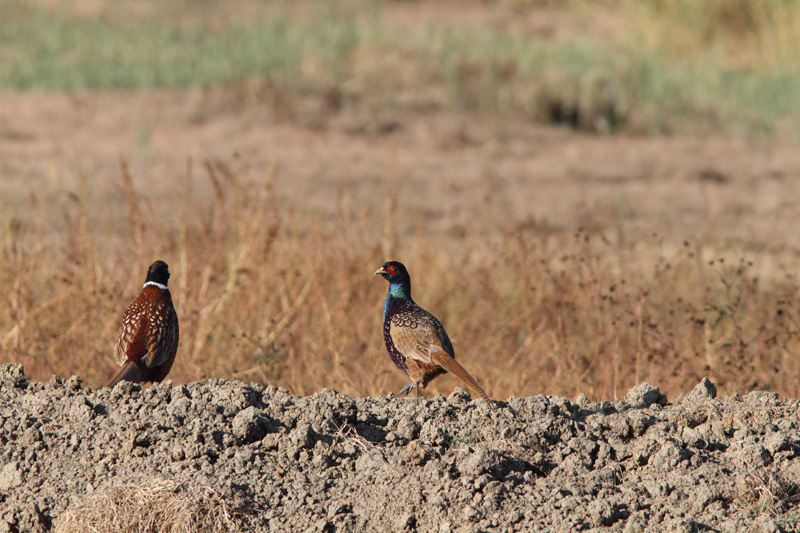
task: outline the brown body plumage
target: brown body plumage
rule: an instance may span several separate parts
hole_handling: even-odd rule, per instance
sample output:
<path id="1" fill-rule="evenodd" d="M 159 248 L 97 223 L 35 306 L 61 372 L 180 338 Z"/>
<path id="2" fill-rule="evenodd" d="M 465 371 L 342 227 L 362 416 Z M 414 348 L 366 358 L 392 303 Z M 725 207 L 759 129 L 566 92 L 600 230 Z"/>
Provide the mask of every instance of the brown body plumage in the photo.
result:
<path id="1" fill-rule="evenodd" d="M 121 380 L 136 382 L 160 382 L 167 376 L 175 360 L 179 339 L 179 329 L 178 320 L 167 284 L 169 273 L 167 264 L 162 261 L 157 261 L 149 268 L 147 277 L 141 293 L 124 313 L 114 350 L 115 363 L 123 367 L 106 386 L 112 387 Z"/>

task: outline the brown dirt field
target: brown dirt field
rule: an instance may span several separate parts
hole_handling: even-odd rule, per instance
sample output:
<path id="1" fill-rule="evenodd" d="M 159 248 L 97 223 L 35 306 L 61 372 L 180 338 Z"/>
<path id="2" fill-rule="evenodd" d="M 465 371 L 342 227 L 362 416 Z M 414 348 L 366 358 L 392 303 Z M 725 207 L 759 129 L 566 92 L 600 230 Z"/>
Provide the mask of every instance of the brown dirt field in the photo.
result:
<path id="1" fill-rule="evenodd" d="M 1 190 L 6 207 L 27 199 L 31 190 L 74 187 L 79 170 L 92 179 L 118 180 L 118 160 L 125 157 L 143 187 L 167 191 L 181 187 L 186 158 L 239 160 L 256 169 L 278 161 L 287 205 L 299 210 L 330 209 L 340 193 L 355 203 L 382 204 L 381 188 L 388 182 L 399 191 L 401 206 L 412 211 L 437 213 L 440 225 L 455 227 L 485 210 L 487 193 L 510 202 L 502 207 L 504 216 L 547 223 L 568 231 L 582 224 L 581 215 L 591 209 L 597 222 L 620 226 L 634 238 L 655 232 L 669 238 L 704 237 L 716 242 L 732 241 L 754 251 L 798 251 L 800 235 L 792 229 L 800 211 L 797 178 L 800 174 L 800 152 L 795 144 L 720 138 L 637 138 L 592 136 L 508 118 L 474 115 L 465 116 L 408 106 L 387 110 L 360 109 L 329 113 L 322 98 L 297 98 L 284 107 L 256 88 L 251 96 L 245 89 L 194 90 L 178 92 L 63 94 L 0 94 L 0 153 L 3 176 Z"/>

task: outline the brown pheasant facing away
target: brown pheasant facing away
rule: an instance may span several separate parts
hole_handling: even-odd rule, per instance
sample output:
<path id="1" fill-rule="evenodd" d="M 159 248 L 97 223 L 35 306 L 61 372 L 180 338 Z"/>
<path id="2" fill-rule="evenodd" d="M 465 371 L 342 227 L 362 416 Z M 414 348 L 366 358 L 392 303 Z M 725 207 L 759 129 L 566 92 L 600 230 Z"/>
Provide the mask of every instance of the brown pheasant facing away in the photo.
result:
<path id="1" fill-rule="evenodd" d="M 158 260 L 149 267 L 146 279 L 141 293 L 127 309 L 123 316 L 114 351 L 115 362 L 122 367 L 107 386 L 112 387 L 122 380 L 134 382 L 160 382 L 167 376 L 175 360 L 179 339 L 179 327 L 178 320 L 167 284 L 170 274 L 168 266 L 165 262 Z"/>
<path id="2" fill-rule="evenodd" d="M 489 398 L 473 378 L 455 359 L 453 347 L 445 329 L 435 317 L 412 301 L 410 277 L 404 265 L 398 262 L 392 261 L 385 263 L 374 275 L 381 274 L 390 284 L 384 307 L 383 327 L 385 344 L 389 355 L 398 368 L 407 373 L 411 380 L 399 393 L 406 394 L 413 388 L 418 400 L 420 387 L 424 389 L 432 379 L 446 372 L 452 373 L 468 385 L 485 400 L 492 405 Z"/>

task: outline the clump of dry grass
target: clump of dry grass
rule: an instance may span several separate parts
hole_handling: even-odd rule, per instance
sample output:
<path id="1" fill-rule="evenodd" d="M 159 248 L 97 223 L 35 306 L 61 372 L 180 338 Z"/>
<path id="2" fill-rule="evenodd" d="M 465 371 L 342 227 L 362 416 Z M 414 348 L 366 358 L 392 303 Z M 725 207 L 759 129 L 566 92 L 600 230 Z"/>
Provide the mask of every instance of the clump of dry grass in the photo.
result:
<path id="1" fill-rule="evenodd" d="M 642 381 L 652 381 L 671 396 L 687 392 L 706 375 L 725 392 L 765 389 L 796 396 L 800 340 L 797 261 L 788 260 L 767 270 L 704 242 L 675 242 L 675 236 L 628 235 L 623 227 L 600 223 L 590 210 L 580 216 L 582 226 L 573 232 L 486 213 L 454 231 L 433 229 L 426 213 L 412 213 L 400 205 L 390 187 L 376 205 L 353 206 L 341 197 L 331 212 L 304 211 L 283 199 L 274 167 L 259 171 L 208 161 L 199 172 L 189 163 L 185 178 L 171 184 L 169 192 L 137 186 L 137 178 L 123 163 L 119 188 L 86 187 L 83 177 L 57 219 L 37 196 L 3 224 L 0 291 L 7 304 L 0 307 L 0 360 L 23 363 L 29 376 L 46 381 L 53 374 L 80 374 L 90 386 L 99 386 L 115 372 L 111 351 L 123 309 L 139 292 L 147 266 L 158 257 L 171 264 L 171 288 L 181 324 L 179 354 L 169 378 L 179 382 L 215 377 L 276 384 L 302 395 L 330 386 L 350 395 L 375 395 L 400 390 L 404 377 L 385 356 L 380 313 L 387 286 L 371 273 L 388 258 L 404 261 L 411 271 L 415 299 L 442 320 L 455 346 L 456 356 L 493 398 L 544 393 L 612 399 Z M 449 375 L 430 384 L 429 391 L 447 393 L 459 382 Z"/>
<path id="2" fill-rule="evenodd" d="M 736 504 L 741 511 L 754 518 L 764 515 L 785 525 L 797 523 L 798 519 L 795 513 L 790 513 L 800 500 L 800 496 L 797 485 L 787 480 L 777 471 L 761 467 L 750 470 L 739 488 L 739 494 L 736 499 Z"/>
<path id="3" fill-rule="evenodd" d="M 56 533 L 75 532 L 157 532 L 185 533 L 202 532 L 206 533 L 243 531 L 238 512 L 219 494 L 210 487 L 182 483 L 172 480 L 162 479 L 149 484 L 127 484 L 115 486 L 103 491 L 90 494 L 73 503 L 56 521 L 55 528 Z"/>

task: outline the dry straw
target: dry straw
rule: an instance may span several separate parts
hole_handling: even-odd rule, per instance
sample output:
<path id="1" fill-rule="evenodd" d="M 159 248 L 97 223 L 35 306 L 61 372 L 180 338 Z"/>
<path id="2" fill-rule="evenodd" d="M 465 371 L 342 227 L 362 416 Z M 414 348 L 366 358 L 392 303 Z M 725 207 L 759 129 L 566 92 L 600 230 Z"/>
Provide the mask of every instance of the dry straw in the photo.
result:
<path id="1" fill-rule="evenodd" d="M 391 186 L 394 162 L 388 162 L 386 186 L 371 204 L 356 204 L 342 196 L 326 210 L 303 208 L 304 201 L 284 201 L 299 190 L 288 180 L 279 184 L 276 165 L 258 169 L 216 161 L 206 161 L 197 177 L 190 161 L 185 178 L 148 186 L 123 160 L 118 185 L 94 187 L 78 184 L 65 207 L 45 210 L 37 197 L 5 221 L 0 269 L 0 360 L 21 363 L 32 378 L 46 381 L 52 375 L 81 375 L 88 386 L 100 386 L 114 372 L 111 350 L 123 310 L 139 292 L 147 266 L 158 257 L 171 265 L 170 285 L 180 320 L 181 344 L 170 378 L 178 383 L 213 377 L 241 379 L 282 386 L 299 395 L 330 387 L 348 395 L 384 395 L 401 388 L 405 377 L 388 361 L 382 341 L 381 312 L 386 288 L 371 275 L 386 259 L 402 260 L 413 274 L 415 299 L 442 320 L 455 345 L 456 357 L 495 399 L 544 393 L 607 399 L 644 381 L 656 383 L 671 398 L 687 392 L 706 375 L 719 386 L 721 394 L 761 389 L 792 395 L 799 393 L 795 377 L 800 370 L 800 301 L 796 258 L 766 261 L 767 269 L 714 244 L 713 239 L 637 234 L 622 220 L 610 221 L 588 208 L 579 215 L 581 227 L 573 230 L 491 214 L 491 206 L 511 204 L 502 189 L 487 191 L 486 212 L 458 226 L 458 231 L 432 224 L 428 214 L 412 210 Z M 460 382 L 450 376 L 433 383 L 427 392 L 448 394 Z"/>
<path id="2" fill-rule="evenodd" d="M 66 511 L 60 515 L 55 525 L 55 532 L 60 533 L 90 532 L 97 533 L 111 532 L 138 533 L 158 532 L 163 533 L 209 533 L 242 531 L 241 515 L 226 499 L 210 487 L 184 483 L 166 479 L 162 479 L 146 484 L 123 484 L 90 494 L 72 503 Z"/>

